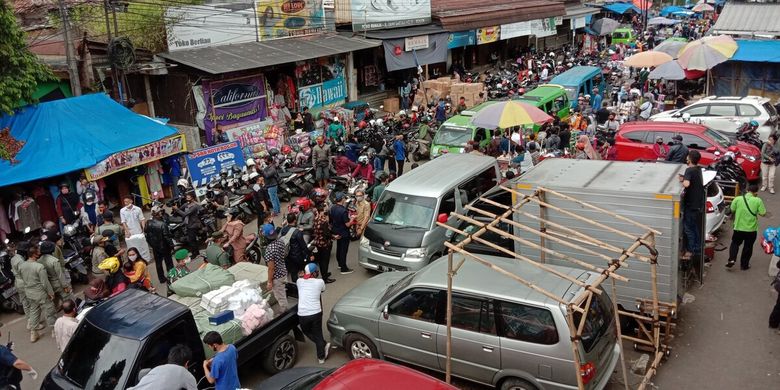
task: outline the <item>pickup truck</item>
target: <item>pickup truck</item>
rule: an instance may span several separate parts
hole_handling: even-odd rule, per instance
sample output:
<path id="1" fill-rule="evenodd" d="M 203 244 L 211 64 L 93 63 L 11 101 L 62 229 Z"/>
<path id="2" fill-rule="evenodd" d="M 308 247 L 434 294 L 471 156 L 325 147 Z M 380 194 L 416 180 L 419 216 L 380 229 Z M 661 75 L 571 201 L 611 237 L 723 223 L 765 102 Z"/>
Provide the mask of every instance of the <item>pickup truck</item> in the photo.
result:
<path id="1" fill-rule="evenodd" d="M 102 390 L 125 389 L 134 385 L 147 370 L 167 362 L 168 350 L 179 343 L 189 346 L 193 352 L 193 360 L 189 365 L 189 369 L 197 380 L 204 377 L 202 363 L 206 357 L 205 346 L 202 342 L 193 316 L 188 307 L 165 297 L 130 288 L 91 309 L 81 322 L 55 367 L 50 371 L 44 380 L 41 389 L 89 389 Z M 297 341 L 303 341 L 303 335 L 298 327 L 297 304 L 291 299 L 289 310 L 278 315 L 270 322 L 234 344 L 238 351 L 238 362 L 240 366 L 250 363 L 259 363 L 270 375 L 294 366 L 297 359 Z M 294 295 L 293 291 L 288 284 L 288 295 Z M 198 383 L 202 386 L 208 382 L 203 380 Z"/>

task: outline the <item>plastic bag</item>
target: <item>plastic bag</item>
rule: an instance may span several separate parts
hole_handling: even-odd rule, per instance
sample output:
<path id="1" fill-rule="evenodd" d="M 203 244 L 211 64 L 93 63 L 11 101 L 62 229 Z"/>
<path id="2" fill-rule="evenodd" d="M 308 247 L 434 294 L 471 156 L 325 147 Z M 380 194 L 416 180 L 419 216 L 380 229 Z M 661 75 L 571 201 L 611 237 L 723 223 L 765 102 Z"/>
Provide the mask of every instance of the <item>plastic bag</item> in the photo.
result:
<path id="1" fill-rule="evenodd" d="M 762 250 L 763 248 L 764 253 L 769 254 L 773 254 L 775 250 L 773 243 L 765 238 L 763 238 L 761 244 Z"/>

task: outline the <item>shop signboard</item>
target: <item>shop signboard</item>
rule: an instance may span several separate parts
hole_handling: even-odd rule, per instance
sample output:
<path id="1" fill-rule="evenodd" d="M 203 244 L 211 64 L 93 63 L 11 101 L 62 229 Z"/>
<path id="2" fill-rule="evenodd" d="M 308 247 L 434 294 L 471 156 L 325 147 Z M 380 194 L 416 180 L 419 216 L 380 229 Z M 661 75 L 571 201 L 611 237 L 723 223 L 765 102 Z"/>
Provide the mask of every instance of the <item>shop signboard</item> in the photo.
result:
<path id="1" fill-rule="evenodd" d="M 526 21 L 524 22 L 519 22 L 501 25 L 500 38 L 502 40 L 518 37 L 532 35 L 532 28 L 531 21 Z"/>
<path id="2" fill-rule="evenodd" d="M 533 33 L 538 38 L 557 35 L 556 18 L 545 18 L 531 21 L 532 25 Z"/>
<path id="3" fill-rule="evenodd" d="M 573 19 L 572 25 L 572 29 L 582 28 L 586 26 L 586 18 L 584 17 L 577 17 Z"/>
<path id="4" fill-rule="evenodd" d="M 462 47 L 471 46 L 476 44 L 476 37 L 475 30 L 471 30 L 467 31 L 463 31 L 451 33 L 449 34 L 448 43 L 448 48 L 450 49 Z"/>
<path id="5" fill-rule="evenodd" d="M 346 83 L 343 77 L 337 77 L 337 78 L 321 83 L 299 88 L 299 104 L 303 107 L 315 108 L 328 106 L 345 100 L 347 94 L 346 87 Z"/>
<path id="6" fill-rule="evenodd" d="M 193 186 L 197 187 L 206 185 L 215 177 L 219 177 L 221 171 L 231 169 L 234 165 L 243 168 L 245 164 L 243 153 L 238 141 L 233 141 L 193 151 L 186 156 L 186 162 Z"/>
<path id="7" fill-rule="evenodd" d="M 545 37 L 557 34 L 557 30 L 556 25 L 558 18 L 551 18 L 539 19 L 528 21 L 501 25 L 500 35 L 500 39 L 504 40 L 516 37 L 527 36 Z"/>
<path id="8" fill-rule="evenodd" d="M 425 49 L 429 48 L 429 39 L 428 35 L 423 35 L 421 36 L 409 37 L 405 38 L 405 51 L 409 51 Z"/>
<path id="9" fill-rule="evenodd" d="M 252 10 L 233 11 L 228 9 L 205 5 L 201 6 L 169 7 L 165 13 L 167 46 L 170 52 L 187 49 L 250 42 L 256 41 L 256 19 Z"/>
<path id="10" fill-rule="evenodd" d="M 431 0 L 403 1 L 398 2 L 394 1 L 352 0 L 346 3 L 351 9 L 353 31 L 360 31 L 395 28 L 404 27 L 414 25 L 423 25 L 431 22 Z"/>
<path id="11" fill-rule="evenodd" d="M 207 144 L 212 145 L 214 141 L 214 132 L 217 126 L 226 127 L 234 127 L 260 121 L 267 116 L 266 105 L 265 83 L 263 76 L 259 75 L 240 79 L 209 81 L 202 81 L 203 91 L 206 107 L 206 114 L 204 120 L 204 127 Z"/>
<path id="12" fill-rule="evenodd" d="M 499 31 L 501 30 L 500 26 L 490 26 L 477 29 L 476 34 L 477 43 L 478 45 L 490 43 L 498 41 L 501 32 Z"/>
<path id="13" fill-rule="evenodd" d="M 323 4 L 322 0 L 257 0 L 255 4 L 256 8 L 258 32 L 257 36 L 260 41 L 297 36 L 309 35 L 324 32 L 326 28 L 326 23 Z"/>
<path id="14" fill-rule="evenodd" d="M 91 181 L 103 178 L 115 173 L 167 157 L 187 151 L 185 137 L 183 134 L 178 134 L 151 143 L 113 154 L 92 167 L 85 169 L 86 177 Z"/>

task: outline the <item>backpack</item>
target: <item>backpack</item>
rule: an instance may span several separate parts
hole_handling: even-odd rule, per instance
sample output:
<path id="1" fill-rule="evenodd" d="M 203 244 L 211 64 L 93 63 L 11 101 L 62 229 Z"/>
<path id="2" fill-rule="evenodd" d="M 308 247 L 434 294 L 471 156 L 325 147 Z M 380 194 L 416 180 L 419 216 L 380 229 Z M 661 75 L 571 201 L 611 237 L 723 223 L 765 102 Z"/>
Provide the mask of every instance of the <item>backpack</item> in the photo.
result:
<path id="1" fill-rule="evenodd" d="M 289 252 L 290 248 L 290 244 L 293 234 L 296 232 L 297 228 L 292 226 L 291 225 L 285 235 L 279 237 L 278 239 L 281 240 L 284 245 L 284 257 L 286 258 Z"/>

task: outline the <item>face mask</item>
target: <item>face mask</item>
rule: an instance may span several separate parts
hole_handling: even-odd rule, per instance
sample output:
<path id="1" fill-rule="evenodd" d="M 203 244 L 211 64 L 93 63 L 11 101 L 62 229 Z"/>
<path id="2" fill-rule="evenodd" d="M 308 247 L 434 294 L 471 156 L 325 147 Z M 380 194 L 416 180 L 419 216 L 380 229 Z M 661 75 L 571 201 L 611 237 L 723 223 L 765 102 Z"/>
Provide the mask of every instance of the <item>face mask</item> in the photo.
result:
<path id="1" fill-rule="evenodd" d="M 188 264 L 193 260 L 189 257 L 188 257 L 184 260 L 185 264 Z"/>
<path id="2" fill-rule="evenodd" d="M 356 198 L 358 201 L 362 201 L 366 198 L 363 196 L 358 196 Z"/>
<path id="3" fill-rule="evenodd" d="M 656 143 L 660 145 L 663 144 L 663 141 L 657 141 Z"/>
<path id="4" fill-rule="evenodd" d="M 137 255 L 128 255 L 128 259 L 132 261 L 135 261 L 137 259 Z"/>

